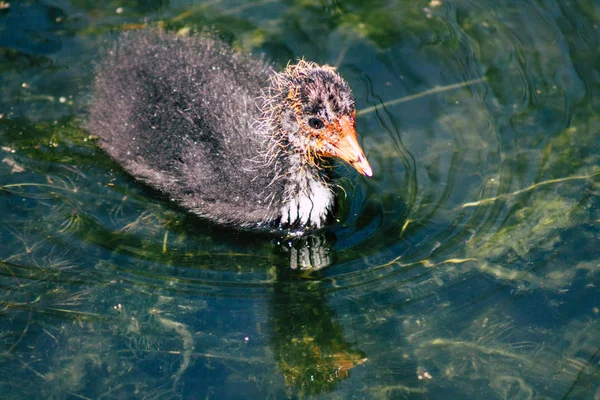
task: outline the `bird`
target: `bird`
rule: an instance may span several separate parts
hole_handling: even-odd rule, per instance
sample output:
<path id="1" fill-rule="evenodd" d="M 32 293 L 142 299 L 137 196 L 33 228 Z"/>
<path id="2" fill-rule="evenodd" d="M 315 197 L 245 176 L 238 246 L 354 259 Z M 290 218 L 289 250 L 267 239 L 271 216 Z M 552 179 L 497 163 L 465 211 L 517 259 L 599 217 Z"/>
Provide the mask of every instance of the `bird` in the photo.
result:
<path id="1" fill-rule="evenodd" d="M 216 223 L 249 229 L 285 230 L 302 232 L 320 229 L 330 221 L 335 202 L 332 159 L 341 159 L 367 178 L 373 175 L 372 169 L 358 141 L 355 124 L 356 108 L 351 88 L 334 67 L 314 63 L 301 58 L 278 72 L 264 57 L 250 55 L 234 49 L 211 32 L 182 35 L 158 29 L 144 29 L 123 33 L 106 49 L 95 67 L 95 75 L 85 128 L 98 139 L 99 146 L 133 177 L 162 192 L 185 210 Z"/>

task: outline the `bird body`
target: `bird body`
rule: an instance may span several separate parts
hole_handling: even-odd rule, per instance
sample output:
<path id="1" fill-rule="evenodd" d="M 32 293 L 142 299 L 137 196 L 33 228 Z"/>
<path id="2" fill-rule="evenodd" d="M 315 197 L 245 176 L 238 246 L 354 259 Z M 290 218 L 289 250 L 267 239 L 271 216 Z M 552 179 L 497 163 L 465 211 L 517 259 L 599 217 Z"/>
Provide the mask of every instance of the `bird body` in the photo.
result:
<path id="1" fill-rule="evenodd" d="M 295 229 L 322 227 L 333 208 L 334 197 L 324 155 L 331 140 L 313 133 L 327 133 L 335 123 L 339 131 L 354 132 L 353 123 L 354 104 L 349 87 L 331 67 L 322 67 L 302 61 L 280 73 L 274 72 L 268 62 L 235 51 L 210 35 L 178 36 L 160 31 L 147 30 L 124 34 L 98 65 L 93 98 L 86 124 L 88 130 L 99 137 L 101 147 L 132 175 L 165 193 L 173 200 L 192 212 L 216 222 L 249 228 L 280 227 Z M 354 135 L 344 151 L 352 152 L 353 145 L 361 154 L 351 156 L 367 176 L 372 174 Z M 333 117 L 334 112 L 343 112 L 344 121 Z M 329 94 L 333 90 L 342 90 L 341 96 Z"/>

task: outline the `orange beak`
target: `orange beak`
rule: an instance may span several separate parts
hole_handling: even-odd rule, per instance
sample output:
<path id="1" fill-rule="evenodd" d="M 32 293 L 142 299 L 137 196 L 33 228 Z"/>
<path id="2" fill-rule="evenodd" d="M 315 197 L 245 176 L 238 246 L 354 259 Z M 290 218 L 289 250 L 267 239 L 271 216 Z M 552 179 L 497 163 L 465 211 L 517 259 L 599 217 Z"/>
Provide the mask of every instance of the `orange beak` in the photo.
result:
<path id="1" fill-rule="evenodd" d="M 365 156 L 363 151 L 358 142 L 356 132 L 354 125 L 353 118 L 346 116 L 342 116 L 339 121 L 339 124 L 341 132 L 341 137 L 339 141 L 333 145 L 334 150 L 332 155 L 337 157 L 353 166 L 358 172 L 370 178 L 373 174 L 371 167 Z"/>

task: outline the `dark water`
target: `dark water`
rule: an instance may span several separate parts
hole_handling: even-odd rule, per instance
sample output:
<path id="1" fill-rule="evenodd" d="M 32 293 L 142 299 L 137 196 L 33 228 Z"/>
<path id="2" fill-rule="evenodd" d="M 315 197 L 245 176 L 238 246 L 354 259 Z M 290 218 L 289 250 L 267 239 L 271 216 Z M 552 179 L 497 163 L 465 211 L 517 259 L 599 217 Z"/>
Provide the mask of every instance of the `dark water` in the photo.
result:
<path id="1" fill-rule="evenodd" d="M 314 395 L 323 398 L 600 399 L 600 4 L 595 1 L 269 1 L 45 1 L 0 1 L 0 398 L 104 399 L 123 398 L 282 398 Z M 95 62 L 102 44 L 126 29 L 139 29 L 146 23 L 176 30 L 218 29 L 226 41 L 245 51 L 264 54 L 281 66 L 298 57 L 336 65 L 354 89 L 359 110 L 358 129 L 376 176 L 368 180 L 341 165 L 337 221 L 316 238 L 292 239 L 247 233 L 215 226 L 189 215 L 127 175 L 102 152 L 81 126 Z"/>

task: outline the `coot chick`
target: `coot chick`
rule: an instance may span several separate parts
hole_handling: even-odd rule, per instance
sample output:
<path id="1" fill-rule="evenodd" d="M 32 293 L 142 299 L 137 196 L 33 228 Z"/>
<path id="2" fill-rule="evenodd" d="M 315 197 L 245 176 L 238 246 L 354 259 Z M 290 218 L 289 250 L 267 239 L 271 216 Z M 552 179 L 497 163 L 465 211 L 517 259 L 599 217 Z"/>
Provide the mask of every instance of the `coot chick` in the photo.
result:
<path id="1" fill-rule="evenodd" d="M 319 65 L 301 60 L 280 72 L 274 72 L 268 62 L 239 53 L 208 34 L 183 37 L 157 30 L 124 33 L 98 65 L 93 98 L 86 124 L 88 131 L 99 137 L 102 148 L 133 176 L 168 195 L 171 199 L 192 212 L 216 222 L 248 228 L 266 227 L 299 230 L 322 227 L 333 209 L 334 195 L 331 187 L 329 159 L 336 157 L 347 162 L 364 175 L 371 176 L 372 170 L 357 140 L 354 121 L 355 105 L 351 89 L 332 67 Z"/>

